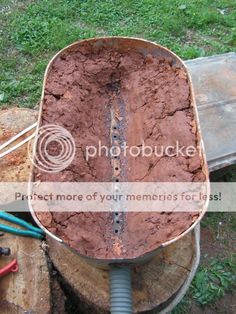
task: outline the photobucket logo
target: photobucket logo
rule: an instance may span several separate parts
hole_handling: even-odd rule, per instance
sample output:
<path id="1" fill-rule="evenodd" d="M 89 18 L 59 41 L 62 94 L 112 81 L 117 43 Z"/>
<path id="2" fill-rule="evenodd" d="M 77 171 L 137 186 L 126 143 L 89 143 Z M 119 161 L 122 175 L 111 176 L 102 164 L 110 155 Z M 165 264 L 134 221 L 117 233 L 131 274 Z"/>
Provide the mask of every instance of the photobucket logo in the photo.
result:
<path id="1" fill-rule="evenodd" d="M 186 157 L 193 157 L 197 152 L 197 148 L 193 146 L 181 146 L 179 142 L 180 141 L 176 141 L 175 145 L 163 146 L 155 146 L 145 145 L 144 140 L 141 145 L 137 146 L 128 146 L 126 142 L 124 142 L 119 146 L 115 146 L 109 147 L 105 145 L 102 145 L 101 141 L 99 141 L 97 146 L 86 146 L 86 159 L 87 161 L 91 158 L 103 156 L 110 157 L 121 157 L 119 156 L 128 157 L 126 156 L 137 157 L 139 156 L 144 157 L 152 157 L 150 156 L 161 157 L 165 156 L 168 157 L 172 157 L 176 156 L 177 157 L 181 156 Z"/>
<path id="2" fill-rule="evenodd" d="M 37 144 L 35 149 L 34 156 L 30 156 L 30 158 L 35 167 L 45 172 L 60 172 L 71 164 L 75 154 L 75 143 L 73 138 L 70 132 L 64 128 L 57 125 L 47 125 L 39 128 L 37 136 L 35 140 Z"/>

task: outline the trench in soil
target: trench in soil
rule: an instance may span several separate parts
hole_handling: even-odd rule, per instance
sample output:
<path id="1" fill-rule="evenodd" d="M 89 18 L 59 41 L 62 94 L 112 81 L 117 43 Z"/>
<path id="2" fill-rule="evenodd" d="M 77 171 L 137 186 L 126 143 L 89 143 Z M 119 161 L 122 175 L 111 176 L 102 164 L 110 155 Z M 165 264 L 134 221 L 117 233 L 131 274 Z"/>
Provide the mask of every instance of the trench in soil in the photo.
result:
<path id="1" fill-rule="evenodd" d="M 122 182 L 181 182 L 204 181 L 206 177 L 202 171 L 202 161 L 198 154 L 193 157 L 171 157 L 166 156 L 158 157 L 152 156 L 147 158 L 141 157 L 121 156 L 117 158 L 99 156 L 87 161 L 85 157 L 86 145 L 96 145 L 100 141 L 109 147 L 120 146 L 125 140 L 129 146 L 140 146 L 143 140 L 149 146 L 165 147 L 178 141 L 185 146 L 198 146 L 194 117 L 190 102 L 190 89 L 186 73 L 183 69 L 172 65 L 171 61 L 149 55 L 144 56 L 132 50 L 125 54 L 108 49 L 86 52 L 86 46 L 58 57 L 51 66 L 46 83 L 41 125 L 57 123 L 69 130 L 75 139 L 77 148 L 76 155 L 71 165 L 60 173 L 54 174 L 41 172 L 35 169 L 35 179 L 42 181 Z M 62 239 L 79 253 L 96 258 L 133 258 L 144 254 L 156 248 L 162 243 L 177 236 L 191 226 L 198 216 L 193 213 L 122 213 L 116 207 L 113 213 L 37 213 L 41 223 L 50 231 Z"/>

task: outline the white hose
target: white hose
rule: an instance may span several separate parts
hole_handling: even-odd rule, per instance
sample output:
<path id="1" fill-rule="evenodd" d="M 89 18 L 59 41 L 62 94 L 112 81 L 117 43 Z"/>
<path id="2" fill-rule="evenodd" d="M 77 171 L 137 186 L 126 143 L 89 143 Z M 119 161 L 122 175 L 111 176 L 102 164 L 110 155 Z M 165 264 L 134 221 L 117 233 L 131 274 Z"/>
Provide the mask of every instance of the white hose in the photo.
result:
<path id="1" fill-rule="evenodd" d="M 21 131 L 13 137 L 0 146 L 0 151 L 8 146 L 19 138 L 23 135 L 25 134 L 36 127 L 37 126 L 37 122 L 33 124 Z M 33 138 L 35 137 L 35 133 L 32 134 L 18 143 L 14 146 L 12 147 L 0 154 L 0 158 L 1 158 L 7 155 L 18 148 L 23 145 L 29 141 Z"/>

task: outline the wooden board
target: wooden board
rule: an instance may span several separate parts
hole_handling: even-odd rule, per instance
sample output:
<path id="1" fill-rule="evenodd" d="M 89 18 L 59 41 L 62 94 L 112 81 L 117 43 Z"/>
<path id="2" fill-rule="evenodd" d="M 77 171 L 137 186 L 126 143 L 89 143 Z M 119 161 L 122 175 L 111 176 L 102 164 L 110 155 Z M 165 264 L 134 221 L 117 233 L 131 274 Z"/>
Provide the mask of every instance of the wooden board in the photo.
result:
<path id="1" fill-rule="evenodd" d="M 165 248 L 154 258 L 150 261 L 142 265 L 137 265 L 133 268 L 132 279 L 132 285 L 134 308 L 134 313 L 139 313 L 144 311 L 156 309 L 161 305 L 167 304 L 171 298 L 180 288 L 190 273 L 195 257 L 195 243 L 194 234 L 190 232 L 186 237 L 171 245 Z M 78 310 L 82 312 L 85 308 L 87 313 L 109 313 L 109 292 L 108 271 L 97 268 L 90 264 L 60 243 L 50 238 L 47 238 L 49 256 L 52 260 L 55 267 L 63 277 L 66 283 L 69 284 L 73 291 L 78 297 Z"/>

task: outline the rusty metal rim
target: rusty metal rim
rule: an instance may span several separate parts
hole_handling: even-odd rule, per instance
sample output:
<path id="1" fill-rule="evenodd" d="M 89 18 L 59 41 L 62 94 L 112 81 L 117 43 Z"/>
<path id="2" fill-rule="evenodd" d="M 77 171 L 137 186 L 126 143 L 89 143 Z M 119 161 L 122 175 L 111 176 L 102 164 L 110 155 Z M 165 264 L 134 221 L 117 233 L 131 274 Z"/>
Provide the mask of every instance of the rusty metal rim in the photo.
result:
<path id="1" fill-rule="evenodd" d="M 42 92 L 40 103 L 40 107 L 37 126 L 36 131 L 36 135 L 38 134 L 41 120 L 42 112 L 42 108 L 44 97 L 45 87 L 48 74 L 52 64 L 58 56 L 59 56 L 64 52 L 82 43 L 91 43 L 99 41 L 119 40 L 124 41 L 126 40 L 143 43 L 159 50 L 170 55 L 175 60 L 177 60 L 186 73 L 190 88 L 190 106 L 192 107 L 196 124 L 196 131 L 198 143 L 199 154 L 202 161 L 202 170 L 206 177 L 207 189 L 207 194 L 211 193 L 210 192 L 209 174 L 207 164 L 205 151 L 200 128 L 200 125 L 194 93 L 192 81 L 188 70 L 185 64 L 176 54 L 165 47 L 153 42 L 143 39 L 132 37 L 128 37 L 113 36 L 109 37 L 99 37 L 77 41 L 69 45 L 61 50 L 56 54 L 53 57 L 49 62 L 46 69 L 44 76 Z M 33 208 L 30 199 L 28 202 L 31 214 L 36 223 L 50 236 L 57 241 L 61 242 L 74 252 L 76 252 L 78 255 L 91 261 L 96 261 L 96 263 L 107 264 L 117 262 L 124 262 L 131 263 L 137 260 L 141 262 L 154 256 L 155 256 L 158 250 L 178 240 L 183 237 L 195 227 L 200 221 L 204 215 L 207 209 L 210 200 L 207 200 L 204 207 L 200 211 L 198 219 L 187 229 L 182 233 L 176 237 L 163 243 L 158 247 L 154 250 L 145 253 L 141 256 L 137 257 L 124 259 L 125 258 L 107 259 L 101 259 L 87 256 L 77 252 L 76 250 L 72 248 L 61 239 L 53 234 L 43 226 L 37 217 Z M 28 190 L 29 194 L 31 191 L 31 187 L 33 172 L 33 166 L 31 169 L 31 174 L 29 179 Z M 37 143 L 36 139 L 33 146 L 33 159 L 35 158 L 35 154 Z"/>

